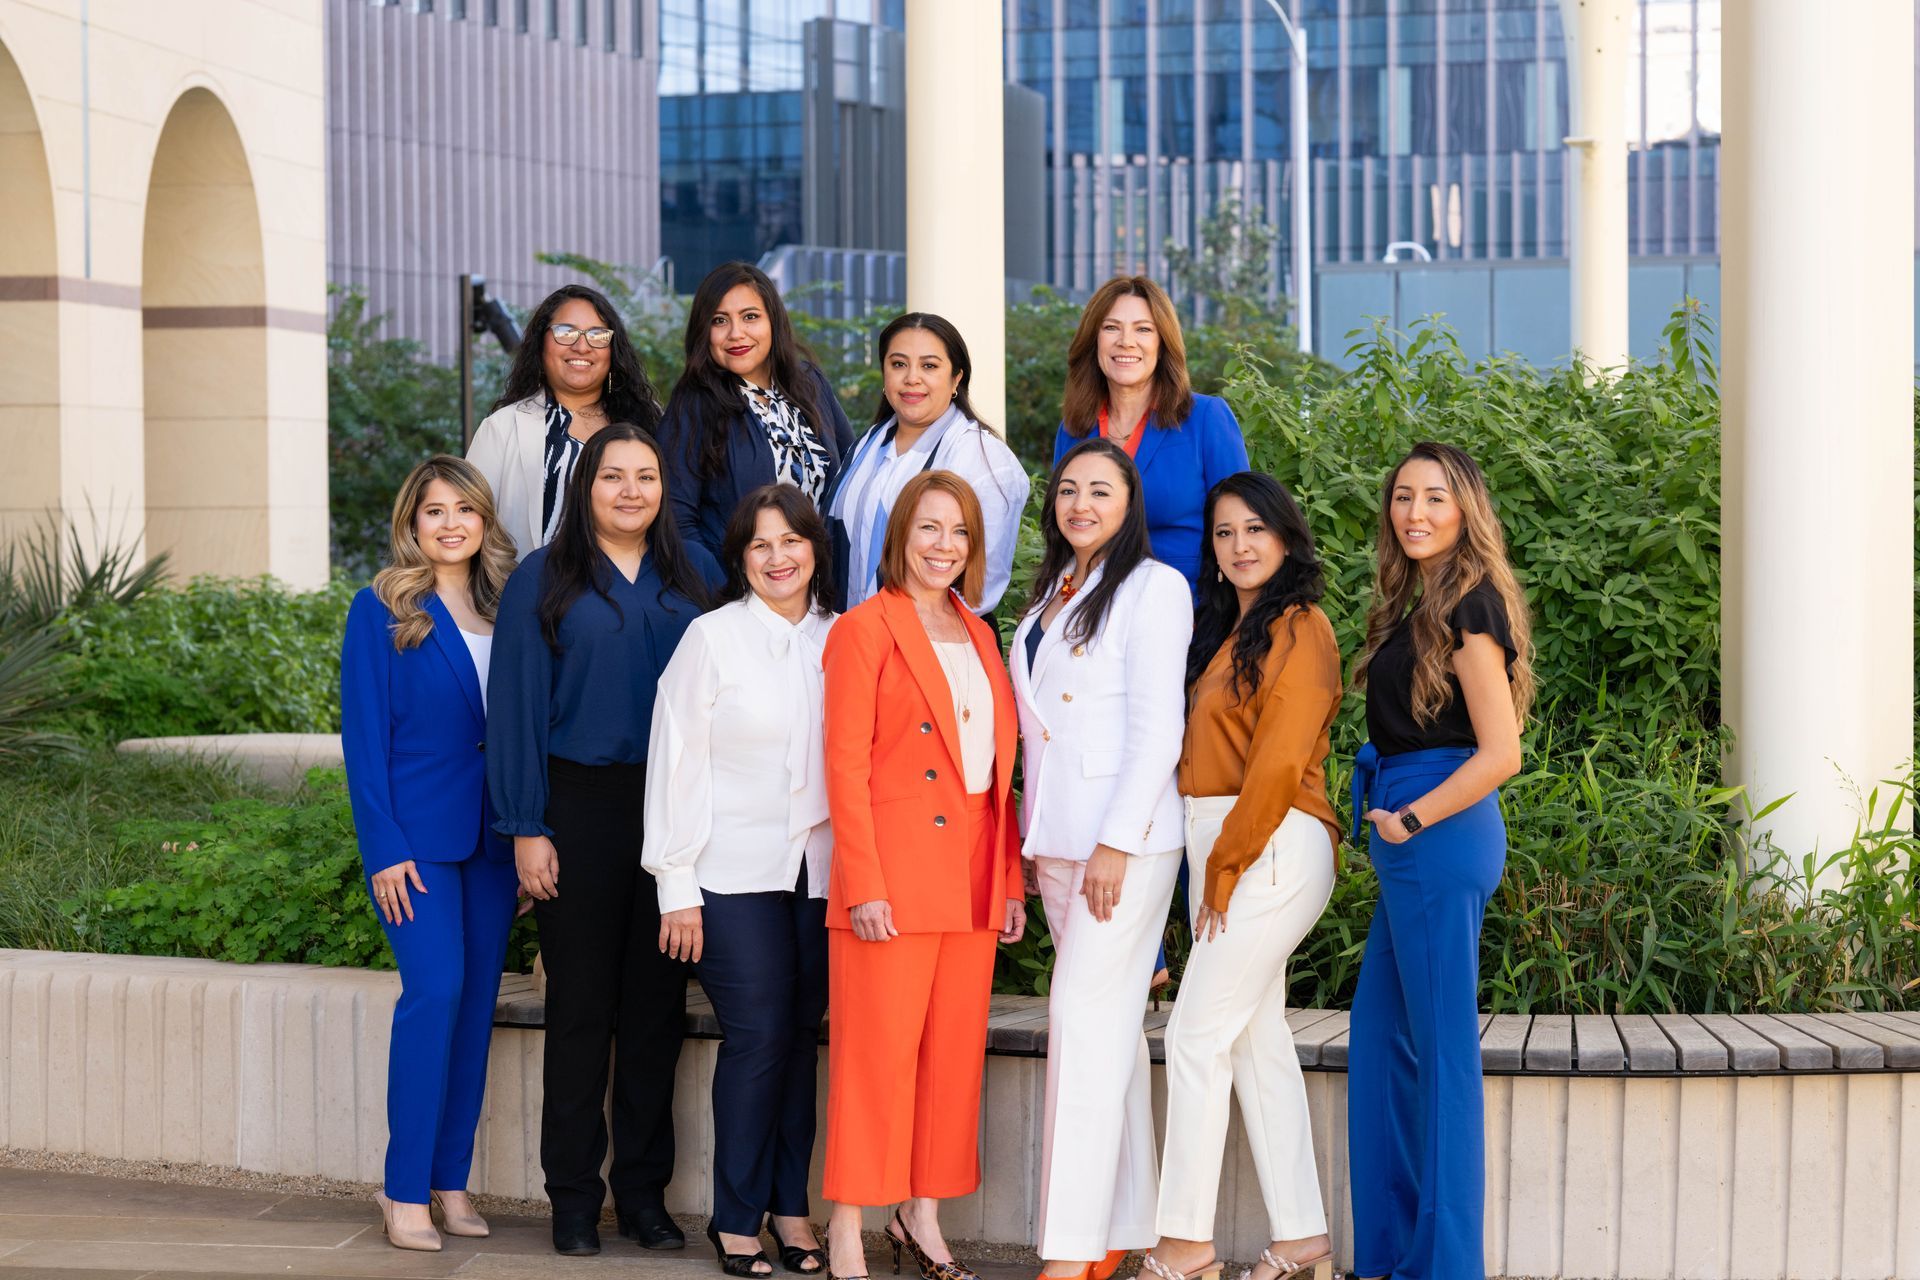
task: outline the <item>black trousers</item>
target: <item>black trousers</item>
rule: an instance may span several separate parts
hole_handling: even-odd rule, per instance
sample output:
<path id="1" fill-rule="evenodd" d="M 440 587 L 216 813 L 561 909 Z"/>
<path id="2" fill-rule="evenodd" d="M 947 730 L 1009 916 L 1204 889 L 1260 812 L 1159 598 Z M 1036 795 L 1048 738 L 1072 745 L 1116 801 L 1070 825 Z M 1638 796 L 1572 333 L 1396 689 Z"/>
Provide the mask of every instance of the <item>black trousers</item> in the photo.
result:
<path id="1" fill-rule="evenodd" d="M 547 1193 L 556 1213 L 600 1213 L 609 1181 L 615 1204 L 622 1212 L 661 1202 L 674 1165 L 673 1089 L 684 1028 L 688 967 L 663 955 L 658 948 L 660 916 L 653 880 L 641 867 L 645 765 L 585 766 L 555 757 L 550 759 L 547 819 L 558 855 L 558 896 L 535 906 L 547 979 L 541 1155 Z M 613 1158 L 606 1183 L 600 1177 L 608 1146 L 607 1102 L 610 1054 Z"/>
<path id="2" fill-rule="evenodd" d="M 704 953 L 697 972 L 722 1030 L 711 1094 L 715 1129 L 713 1225 L 728 1234 L 756 1235 L 766 1214 L 799 1217 L 808 1215 L 807 1186 L 816 1129 L 818 1034 L 828 997 L 826 902 L 806 897 L 804 865 L 796 891 L 729 894 L 703 892 Z"/>

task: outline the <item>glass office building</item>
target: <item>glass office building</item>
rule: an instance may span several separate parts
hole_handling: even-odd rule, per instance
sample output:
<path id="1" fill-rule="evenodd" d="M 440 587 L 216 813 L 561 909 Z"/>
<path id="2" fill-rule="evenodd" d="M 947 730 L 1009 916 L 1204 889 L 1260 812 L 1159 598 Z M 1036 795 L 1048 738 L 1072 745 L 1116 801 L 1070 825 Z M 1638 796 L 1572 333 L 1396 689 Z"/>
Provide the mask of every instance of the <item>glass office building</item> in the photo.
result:
<path id="1" fill-rule="evenodd" d="M 833 19 L 845 28 L 840 44 L 857 45 L 858 27 L 903 31 L 905 0 L 660 0 L 660 140 L 662 251 L 674 261 L 681 288 L 690 288 L 709 268 L 734 258 L 754 261 L 777 245 L 806 243 L 807 27 L 817 19 Z M 884 96 L 884 84 L 832 85 L 843 101 Z M 845 63 L 864 66 L 883 60 L 866 47 L 845 49 Z"/>
<path id="2" fill-rule="evenodd" d="M 1313 257 L 1318 263 L 1378 261 L 1394 242 L 1416 242 L 1436 259 L 1535 259 L 1565 256 L 1568 85 L 1558 0 L 1280 0 L 1307 33 Z M 1291 52 L 1283 25 L 1265 0 L 1006 0 L 1008 75 L 1047 97 L 1051 271 L 1056 284 L 1080 291 L 1123 269 L 1163 276 L 1165 239 L 1189 240 L 1197 223 L 1228 192 L 1257 208 L 1276 231 L 1275 285 L 1285 288 L 1291 221 Z M 1719 0 L 1638 0 L 1630 91 L 1630 233 L 1635 254 L 1709 255 L 1717 252 L 1718 62 Z"/>

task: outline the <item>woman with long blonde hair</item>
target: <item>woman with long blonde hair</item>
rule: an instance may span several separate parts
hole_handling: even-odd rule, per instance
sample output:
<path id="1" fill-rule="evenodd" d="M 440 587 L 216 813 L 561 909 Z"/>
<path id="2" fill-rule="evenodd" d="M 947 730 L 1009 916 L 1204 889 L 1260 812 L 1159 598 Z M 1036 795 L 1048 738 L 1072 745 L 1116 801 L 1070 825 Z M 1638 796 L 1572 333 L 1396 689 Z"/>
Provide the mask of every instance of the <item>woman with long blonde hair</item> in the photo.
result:
<path id="1" fill-rule="evenodd" d="M 415 466 L 400 489 L 392 515 L 389 565 L 351 603 L 341 655 L 342 741 L 354 821 L 369 891 L 401 971 L 402 993 L 393 1013 L 388 1090 L 389 1141 L 380 1204 L 387 1237 L 398 1248 L 438 1251 L 443 1242 L 431 1215 L 437 1205 L 449 1234 L 484 1237 L 489 1228 L 473 1209 L 466 1188 L 484 1089 L 492 1016 L 518 886 L 509 843 L 493 833 L 484 769 L 485 693 L 495 609 L 514 562 L 511 540 L 498 522 L 490 489 L 477 467 L 443 454 Z"/>
<path id="2" fill-rule="evenodd" d="M 1348 1117 L 1354 1217 L 1354 1274 L 1409 1280 L 1481 1280 L 1483 1269 L 1483 1104 L 1477 1002 L 1479 937 L 1486 907 L 1503 871 L 1507 840 L 1496 789 L 1521 768 L 1520 735 L 1533 695 L 1529 617 L 1484 475 L 1469 455 L 1454 446 L 1420 442 L 1389 474 L 1383 487 L 1374 596 L 1354 683 L 1365 687 L 1369 740 L 1356 759 L 1353 782 L 1354 838 L 1371 825 L 1370 855 L 1381 885 L 1352 1011 Z"/>

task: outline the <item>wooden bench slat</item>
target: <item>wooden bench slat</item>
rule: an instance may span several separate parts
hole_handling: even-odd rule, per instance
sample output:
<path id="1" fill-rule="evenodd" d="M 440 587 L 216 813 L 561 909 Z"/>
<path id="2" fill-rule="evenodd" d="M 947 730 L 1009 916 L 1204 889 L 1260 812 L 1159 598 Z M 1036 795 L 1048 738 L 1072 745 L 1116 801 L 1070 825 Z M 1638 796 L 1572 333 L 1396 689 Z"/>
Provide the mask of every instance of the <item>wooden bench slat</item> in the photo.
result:
<path id="1" fill-rule="evenodd" d="M 1324 1028 L 1332 1032 L 1322 1043 L 1320 1049 L 1320 1065 L 1327 1068 L 1345 1069 L 1348 1064 L 1349 1037 L 1351 1017 L 1349 1011 L 1337 1011 L 1334 1017 L 1321 1024 L 1316 1029 Z"/>
<path id="2" fill-rule="evenodd" d="M 1732 1068 L 1737 1071 L 1778 1071 L 1782 1065 L 1780 1048 L 1770 1039 L 1734 1015 L 1691 1015 L 1695 1023 L 1727 1046 Z"/>
<path id="3" fill-rule="evenodd" d="M 1763 1036 L 1780 1049 L 1782 1066 L 1788 1071 L 1805 1070 L 1830 1070 L 1834 1065 L 1834 1053 L 1831 1047 L 1815 1037 L 1772 1016 L 1756 1015 L 1737 1015 L 1742 1023 Z"/>
<path id="4" fill-rule="evenodd" d="M 1525 1048 L 1523 1063 L 1527 1071 L 1558 1072 L 1572 1071 L 1573 1063 L 1573 1020 L 1571 1015 L 1549 1015 L 1535 1015 Z"/>
<path id="5" fill-rule="evenodd" d="M 1894 1043 L 1883 1043 L 1890 1067 L 1905 1068 L 1920 1067 L 1920 1055 L 1908 1045 L 1920 1046 L 1920 1026 L 1902 1020 L 1888 1013 L 1877 1011 L 1859 1011 L 1844 1015 L 1829 1015 L 1848 1019 L 1857 1026 L 1871 1027 L 1893 1038 Z"/>
<path id="6" fill-rule="evenodd" d="M 1692 1015 L 1678 1014 L 1652 1014 L 1656 1024 L 1674 1045 L 1681 1071 L 1723 1071 L 1729 1068 L 1730 1056 L 1727 1046 L 1699 1024 Z"/>
<path id="7" fill-rule="evenodd" d="M 1830 1052 L 1833 1065 L 1845 1070 L 1884 1070 L 1885 1055 L 1878 1043 L 1815 1016 L 1803 1014 L 1775 1014 L 1774 1020 L 1825 1045 Z"/>
<path id="8" fill-rule="evenodd" d="M 1651 1015 L 1616 1015 L 1613 1020 L 1624 1046 L 1629 1071 L 1667 1072 L 1675 1070 L 1678 1064 L 1675 1046 Z"/>
<path id="9" fill-rule="evenodd" d="M 1920 1067 L 1920 1035 L 1911 1035 L 1875 1022 L 1865 1013 L 1824 1013 L 1811 1016 L 1837 1030 L 1874 1044 L 1881 1050 L 1885 1069 L 1904 1070 Z"/>
<path id="10" fill-rule="evenodd" d="M 1487 1024 L 1481 1040 L 1483 1070 L 1516 1071 L 1522 1069 L 1525 1048 L 1533 1019 L 1531 1015 L 1513 1014 L 1494 1015 Z"/>
<path id="11" fill-rule="evenodd" d="M 1618 1072 L 1626 1069 L 1625 1049 L 1612 1018 L 1606 1015 L 1575 1015 L 1573 1021 L 1575 1061 L 1580 1072 Z"/>
<path id="12" fill-rule="evenodd" d="M 1920 1011 L 1888 1011 L 1886 1016 L 1908 1023 L 1920 1030 Z"/>
<path id="13" fill-rule="evenodd" d="M 1320 1009 L 1297 1009 L 1288 1011 L 1287 1018 L 1289 1027 L 1294 1039 L 1296 1055 L 1301 1067 L 1319 1066 L 1321 1050 L 1325 1040 L 1331 1033 L 1313 1035 L 1311 1029 L 1326 1022 L 1337 1011 Z"/>

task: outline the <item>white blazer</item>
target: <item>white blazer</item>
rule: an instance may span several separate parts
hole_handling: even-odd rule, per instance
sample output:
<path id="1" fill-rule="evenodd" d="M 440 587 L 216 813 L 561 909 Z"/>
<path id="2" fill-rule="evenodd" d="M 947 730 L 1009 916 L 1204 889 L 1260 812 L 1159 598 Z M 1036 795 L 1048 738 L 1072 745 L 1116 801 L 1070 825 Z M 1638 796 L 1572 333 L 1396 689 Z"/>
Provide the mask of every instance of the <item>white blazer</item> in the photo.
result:
<path id="1" fill-rule="evenodd" d="M 523 559 L 540 546 L 544 483 L 545 395 L 535 395 L 495 411 L 481 422 L 465 456 L 486 478 L 493 494 L 497 517 L 516 546 L 516 559 Z"/>
<path id="2" fill-rule="evenodd" d="M 1176 773 L 1184 737 L 1186 655 L 1193 624 L 1192 594 L 1182 573 L 1160 562 L 1146 559 L 1121 584 L 1100 632 L 1081 644 L 1066 643 L 1066 632 L 1103 570 L 1099 567 L 1044 633 L 1029 673 L 1025 638 L 1038 621 L 1038 613 L 1025 616 L 1013 636 L 1009 659 L 1024 745 L 1023 843 L 1025 855 L 1085 861 L 1098 843 L 1138 856 L 1181 849 L 1185 839 Z"/>

